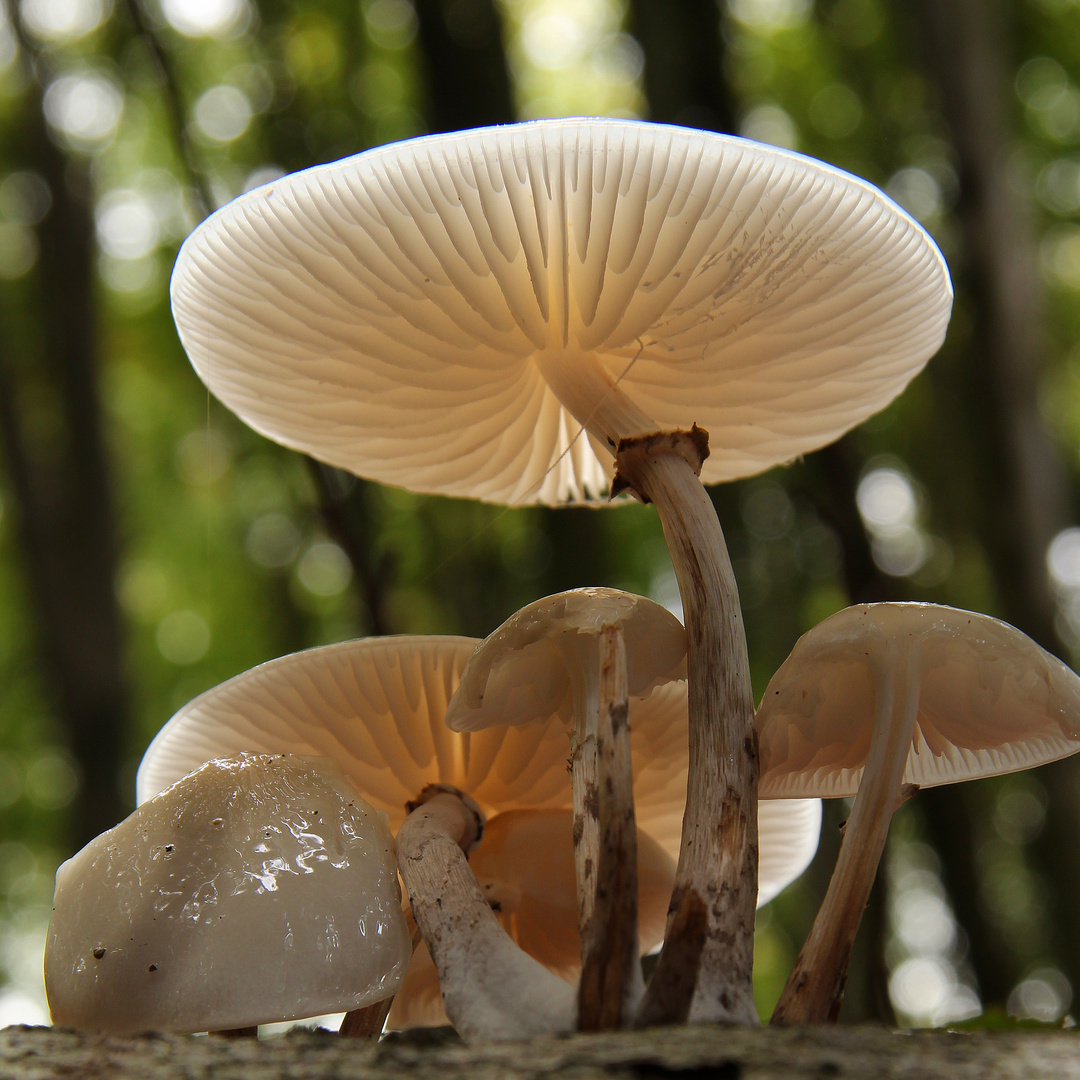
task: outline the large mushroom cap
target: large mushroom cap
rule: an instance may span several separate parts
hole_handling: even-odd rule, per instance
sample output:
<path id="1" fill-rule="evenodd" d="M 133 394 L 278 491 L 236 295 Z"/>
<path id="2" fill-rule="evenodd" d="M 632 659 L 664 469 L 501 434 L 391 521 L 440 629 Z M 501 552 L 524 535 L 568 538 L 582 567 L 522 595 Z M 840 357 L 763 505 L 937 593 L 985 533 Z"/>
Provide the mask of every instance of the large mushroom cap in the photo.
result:
<path id="1" fill-rule="evenodd" d="M 875 707 L 874 669 L 907 650 L 916 660 L 920 689 L 918 712 L 903 782 L 923 787 L 1024 769 L 1080 751 L 1080 677 L 1016 628 L 987 616 L 935 604 L 883 603 L 846 608 L 805 633 L 768 685 L 757 716 L 762 771 L 759 790 L 765 798 L 800 796 L 849 797 L 857 793 L 870 743 Z"/>
<path id="2" fill-rule="evenodd" d="M 569 726 L 574 722 L 574 684 L 591 675 L 598 679 L 599 651 L 597 638 L 605 626 L 618 625 L 624 634 L 629 694 L 641 699 L 656 685 L 685 676 L 686 635 L 680 621 L 665 608 L 641 596 L 611 588 L 580 588 L 545 597 L 520 609 L 479 645 L 464 668 L 460 683 L 447 708 L 446 724 L 457 732 L 477 731 L 497 725 L 517 726 L 558 716 Z"/>
<path id="3" fill-rule="evenodd" d="M 144 805 L 59 867 L 45 960 L 46 984 L 54 1022 L 91 1031 L 109 1032 L 222 1030 L 363 1007 L 395 994 L 408 964 L 412 946 L 402 911 L 392 839 L 381 815 L 365 804 L 330 762 L 247 754 L 233 760 L 208 763 Z"/>
<path id="4" fill-rule="evenodd" d="M 558 368 L 597 387 L 617 384 L 632 406 L 665 430 L 700 425 L 710 431 L 712 452 L 701 475 L 708 483 L 749 475 L 826 444 L 894 399 L 940 345 L 951 308 L 951 287 L 943 258 L 925 232 L 889 199 L 861 180 L 798 154 L 710 133 L 627 120 L 552 120 L 422 138 L 381 148 L 276 181 L 233 201 L 202 224 L 183 246 L 172 281 L 173 310 L 184 346 L 201 378 L 226 405 L 266 436 L 366 477 L 418 490 L 516 503 L 596 499 L 607 487 L 608 449 L 578 434 L 592 408 L 585 398 L 565 409 L 542 373 Z"/>

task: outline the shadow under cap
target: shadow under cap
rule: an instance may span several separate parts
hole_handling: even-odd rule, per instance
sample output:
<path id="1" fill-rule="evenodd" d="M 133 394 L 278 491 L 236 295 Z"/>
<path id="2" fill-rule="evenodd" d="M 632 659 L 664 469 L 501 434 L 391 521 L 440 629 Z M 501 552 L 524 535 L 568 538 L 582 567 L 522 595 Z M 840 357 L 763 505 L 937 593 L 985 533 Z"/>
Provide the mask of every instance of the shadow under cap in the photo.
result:
<path id="1" fill-rule="evenodd" d="M 614 119 L 556 119 L 414 139 L 285 177 L 235 199 L 202 224 L 184 243 L 171 282 L 173 312 L 185 348 L 200 377 L 223 403 L 265 436 L 363 476 L 418 491 L 474 497 L 497 503 L 598 501 L 609 486 L 611 458 L 608 439 L 699 425 L 710 432 L 712 453 L 701 474 L 706 484 L 751 475 L 829 443 L 898 396 L 942 342 L 953 298 L 947 268 L 932 240 L 902 209 L 869 184 L 829 166 L 781 149 L 701 131 Z"/>
<path id="2" fill-rule="evenodd" d="M 1030 768 L 1080 751 L 1080 677 L 1016 628 L 991 617 L 940 605 L 909 603 L 881 603 L 847 608 L 825 620 L 802 637 L 768 685 L 756 716 L 762 767 L 759 790 L 762 798 L 800 796 L 851 797 L 857 794 L 873 728 L 875 705 L 875 669 L 906 650 L 917 656 L 920 701 L 903 783 L 926 787 Z"/>

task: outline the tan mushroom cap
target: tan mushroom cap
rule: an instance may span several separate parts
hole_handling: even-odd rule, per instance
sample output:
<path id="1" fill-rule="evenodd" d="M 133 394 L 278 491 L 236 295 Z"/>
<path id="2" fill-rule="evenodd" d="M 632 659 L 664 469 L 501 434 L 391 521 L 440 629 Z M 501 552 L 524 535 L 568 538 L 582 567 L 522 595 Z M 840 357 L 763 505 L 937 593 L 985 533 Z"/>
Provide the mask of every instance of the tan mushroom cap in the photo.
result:
<path id="1" fill-rule="evenodd" d="M 392 840 L 382 815 L 363 802 L 331 762 L 278 756 L 244 755 L 206 764 L 145 804 L 59 867 L 45 958 L 46 985 L 54 1022 L 96 1032 L 223 1030 L 364 1007 L 396 993 L 408 965 L 412 945 L 403 914 Z"/>
<path id="2" fill-rule="evenodd" d="M 516 612 L 478 646 L 467 664 L 446 712 L 446 723 L 453 731 L 474 732 L 497 725 L 518 726 L 557 716 L 567 725 L 574 724 L 574 683 L 597 680 L 599 657 L 597 638 L 606 625 L 620 625 L 624 635 L 629 694 L 634 697 L 645 697 L 658 684 L 685 677 L 686 632 L 674 614 L 647 598 L 611 588 L 579 588 L 540 599 Z"/>
<path id="3" fill-rule="evenodd" d="M 479 845 L 469 856 L 470 865 L 486 894 L 499 906 L 494 908 L 505 929 L 527 953 L 570 982 L 578 979 L 581 956 L 572 834 L 573 814 L 568 810 L 512 811 L 497 815 L 488 822 Z M 662 941 L 675 872 L 675 859 L 647 834 L 638 833 L 639 948 L 646 953 Z M 425 946 L 419 946 L 416 951 L 389 1018 L 390 1027 L 430 1026 L 447 1023 L 442 1008 L 437 973 Z"/>
<path id="4" fill-rule="evenodd" d="M 701 474 L 706 483 L 750 475 L 831 442 L 898 395 L 942 342 L 953 298 L 946 265 L 927 233 L 881 192 L 850 174 L 788 151 L 705 132 L 625 120 L 559 119 L 427 137 L 384 147 L 275 181 L 229 203 L 201 225 L 183 245 L 172 280 L 173 311 L 184 347 L 201 378 L 228 407 L 265 436 L 363 476 L 417 490 L 514 503 L 593 500 L 607 489 L 611 459 L 606 445 L 578 434 L 616 381 L 631 413 L 663 430 L 699 424 L 710 432 L 712 452 Z M 583 396 L 562 403 L 551 386 L 581 379 Z"/>
<path id="5" fill-rule="evenodd" d="M 903 782 L 925 787 L 1024 769 L 1080 751 L 1080 677 L 1016 628 L 987 616 L 939 605 L 910 603 L 884 603 L 845 608 L 803 635 L 768 685 L 757 715 L 762 772 L 759 788 L 763 798 L 800 796 L 849 797 L 857 793 L 870 743 L 875 707 L 874 668 L 903 651 L 915 650 L 920 684 L 919 707 Z"/>

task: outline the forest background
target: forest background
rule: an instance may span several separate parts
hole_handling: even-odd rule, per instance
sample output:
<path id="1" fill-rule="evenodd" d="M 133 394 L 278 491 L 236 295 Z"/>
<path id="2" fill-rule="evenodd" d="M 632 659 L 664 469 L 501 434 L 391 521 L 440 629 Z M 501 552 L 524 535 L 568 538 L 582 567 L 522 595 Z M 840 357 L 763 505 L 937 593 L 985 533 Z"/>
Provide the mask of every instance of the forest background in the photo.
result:
<path id="1" fill-rule="evenodd" d="M 1001 616 L 1074 665 L 1080 651 L 1080 1 L 1071 0 L 516 0 L 9 0 L 0 13 L 0 1023 L 47 1021 L 40 959 L 56 864 L 133 808 L 135 768 L 148 741 L 175 709 L 206 688 L 266 659 L 309 646 L 376 633 L 487 634 L 518 607 L 551 591 L 600 584 L 643 592 L 678 610 L 678 593 L 655 515 L 647 508 L 507 510 L 387 489 L 324 467 L 253 435 L 206 393 L 182 353 L 168 311 L 168 278 L 179 242 L 210 209 L 275 176 L 413 135 L 550 115 L 624 115 L 730 132 L 807 152 L 880 185 L 933 234 L 952 268 L 957 302 L 945 347 L 895 404 L 831 447 L 757 478 L 712 489 L 739 579 L 757 696 L 801 632 L 848 603 L 886 599 L 934 600 Z M 879 1018 L 918 1026 L 1012 1017 L 1066 1024 L 1080 969 L 1080 760 L 1026 774 L 921 793 L 899 813 L 859 941 L 842 1020 Z M 819 856 L 807 875 L 759 914 L 754 982 L 761 1010 L 769 1011 L 824 892 L 847 807 L 828 803 Z"/>

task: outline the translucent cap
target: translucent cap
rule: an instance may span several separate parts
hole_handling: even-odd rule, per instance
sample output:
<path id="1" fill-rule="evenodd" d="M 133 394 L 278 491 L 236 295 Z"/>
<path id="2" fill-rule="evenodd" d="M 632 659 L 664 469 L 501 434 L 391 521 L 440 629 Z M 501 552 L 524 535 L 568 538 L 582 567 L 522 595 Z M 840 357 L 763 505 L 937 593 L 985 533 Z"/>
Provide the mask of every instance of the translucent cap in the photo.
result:
<path id="1" fill-rule="evenodd" d="M 472 795 L 488 817 L 505 809 L 569 805 L 565 731 L 557 721 L 527 730 L 499 729 L 464 737 L 448 730 L 444 712 L 477 639 L 454 637 L 402 636 L 362 639 L 303 651 L 264 663 L 209 690 L 185 706 L 162 728 L 144 755 L 137 777 L 137 798 L 144 801 L 205 760 L 241 751 L 322 755 L 335 762 L 367 801 L 386 813 L 394 833 L 405 818 L 405 805 L 430 783 L 448 783 Z"/>
<path id="2" fill-rule="evenodd" d="M 467 663 L 446 715 L 446 724 L 456 731 L 477 731 L 495 725 L 521 725 L 558 716 L 568 725 L 573 724 L 573 686 L 598 679 L 599 657 L 597 638 L 605 626 L 618 625 L 623 631 L 630 696 L 645 697 L 657 684 L 685 677 L 686 634 L 676 616 L 647 598 L 611 588 L 582 588 L 545 597 L 520 609 L 479 645 Z"/>
<path id="3" fill-rule="evenodd" d="M 329 762 L 278 756 L 245 756 L 206 764 L 144 805 L 59 867 L 45 958 L 46 986 L 54 1023 L 102 1033 L 222 1030 L 359 1008 L 395 994 L 410 960 L 411 940 L 403 915 L 392 839 L 382 816 L 365 803 Z"/>
<path id="4" fill-rule="evenodd" d="M 387 146 L 275 181 L 229 203 L 196 229 L 181 250 L 171 284 L 173 311 L 184 348 L 213 393 L 258 432 L 354 473 L 410 489 L 512 503 L 585 501 L 600 498 L 609 484 L 610 452 L 600 440 L 580 435 L 616 382 L 629 407 L 661 429 L 705 427 L 713 449 L 701 476 L 708 483 L 749 475 L 831 442 L 897 396 L 942 343 L 951 307 L 951 284 L 940 252 L 919 225 L 875 187 L 829 166 L 784 150 L 701 131 L 614 119 L 557 119 L 427 137 Z M 592 386 L 567 404 L 565 378 Z"/>
<path id="5" fill-rule="evenodd" d="M 762 797 L 814 796 L 847 798 L 857 793 L 870 743 L 878 691 L 875 674 L 905 654 L 917 665 L 919 707 L 903 782 L 924 787 L 1025 769 L 1080 751 L 1080 677 L 1016 628 L 987 616 L 940 605 L 909 603 L 883 603 L 845 608 L 803 635 L 768 685 L 757 715 Z"/>

